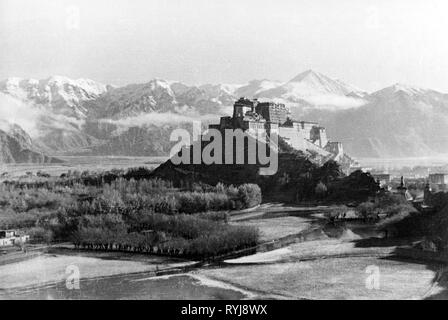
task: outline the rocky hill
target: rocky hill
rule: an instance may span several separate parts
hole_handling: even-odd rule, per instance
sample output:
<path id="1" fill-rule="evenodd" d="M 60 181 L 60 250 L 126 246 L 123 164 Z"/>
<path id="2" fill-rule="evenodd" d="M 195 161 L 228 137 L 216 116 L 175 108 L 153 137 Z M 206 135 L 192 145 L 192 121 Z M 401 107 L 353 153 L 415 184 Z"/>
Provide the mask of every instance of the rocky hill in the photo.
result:
<path id="1" fill-rule="evenodd" d="M 27 133 L 23 131 L 18 125 L 13 125 L 5 131 L 0 128 L 0 163 L 57 163 L 62 161 L 53 157 L 49 157 L 38 150 L 33 144 L 31 139 Z M 5 129 L 4 124 L 1 128 Z"/>

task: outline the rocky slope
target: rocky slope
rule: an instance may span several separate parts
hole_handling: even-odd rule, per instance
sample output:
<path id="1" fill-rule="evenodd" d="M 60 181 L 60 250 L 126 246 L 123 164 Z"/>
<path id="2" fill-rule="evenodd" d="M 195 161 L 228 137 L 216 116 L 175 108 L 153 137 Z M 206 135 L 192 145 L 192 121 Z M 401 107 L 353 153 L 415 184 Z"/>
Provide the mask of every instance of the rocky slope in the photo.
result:
<path id="1" fill-rule="evenodd" d="M 27 133 L 22 130 L 18 125 L 11 125 L 7 130 L 3 124 L 0 128 L 0 163 L 56 163 L 61 161 L 55 158 L 47 156 L 38 150 L 33 144 L 31 139 Z"/>
<path id="2" fill-rule="evenodd" d="M 397 84 L 376 92 L 368 96 L 368 103 L 359 108 L 346 110 L 321 116 L 322 122 L 327 128 L 328 133 L 333 137 L 342 141 L 349 154 L 354 154 L 360 157 L 389 157 L 393 158 L 419 156 L 432 156 L 441 153 L 448 153 L 448 95 L 431 90 Z"/>
<path id="3" fill-rule="evenodd" d="M 10 78 L 0 82 L 0 91 L 25 102 L 44 106 L 53 113 L 78 118 L 85 118 L 87 114 L 87 110 L 84 104 L 88 101 L 94 100 L 107 91 L 110 87 L 88 79 L 83 79 L 73 80 L 66 77 L 58 76 L 54 76 L 47 79 L 40 80 L 16 78 Z"/>

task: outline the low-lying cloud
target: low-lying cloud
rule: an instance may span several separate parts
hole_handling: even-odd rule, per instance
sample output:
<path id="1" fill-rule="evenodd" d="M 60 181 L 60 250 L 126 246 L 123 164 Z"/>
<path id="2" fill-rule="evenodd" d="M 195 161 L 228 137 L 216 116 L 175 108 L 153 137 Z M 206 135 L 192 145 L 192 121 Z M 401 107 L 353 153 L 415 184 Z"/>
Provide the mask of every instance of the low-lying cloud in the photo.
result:
<path id="1" fill-rule="evenodd" d="M 336 95 L 317 95 L 313 96 L 308 96 L 303 99 L 307 101 L 312 104 L 318 107 L 322 107 L 338 109 L 346 109 L 359 107 L 367 103 L 365 100 L 360 98 L 348 97 Z"/>
<path id="2" fill-rule="evenodd" d="M 112 119 L 101 119 L 100 122 L 114 124 L 121 127 L 134 127 L 157 126 L 163 126 L 168 124 L 173 125 L 173 124 L 190 123 L 194 121 L 209 122 L 218 121 L 220 114 L 208 114 L 204 115 L 194 114 L 184 114 L 186 115 L 170 112 L 159 113 L 157 112 L 152 112 L 139 115 L 116 120 Z"/>
<path id="3" fill-rule="evenodd" d="M 23 129 L 31 136 L 35 136 L 38 135 L 38 128 L 36 124 L 38 119 L 44 114 L 43 110 L 36 106 L 31 106 L 17 99 L 7 95 L 3 93 L 0 93 L 0 119 L 4 121 L 2 121 L 3 125 L 0 129 L 5 130 L 9 130 L 6 127 L 6 123 L 19 125 Z"/>
<path id="4" fill-rule="evenodd" d="M 10 125 L 15 124 L 19 126 L 33 138 L 36 138 L 44 134 L 50 129 L 59 129 L 69 131 L 73 131 L 79 129 L 84 124 L 84 120 L 77 119 L 60 114 L 54 114 L 41 105 L 23 102 L 23 101 L 0 92 L 0 130 L 9 131 Z"/>

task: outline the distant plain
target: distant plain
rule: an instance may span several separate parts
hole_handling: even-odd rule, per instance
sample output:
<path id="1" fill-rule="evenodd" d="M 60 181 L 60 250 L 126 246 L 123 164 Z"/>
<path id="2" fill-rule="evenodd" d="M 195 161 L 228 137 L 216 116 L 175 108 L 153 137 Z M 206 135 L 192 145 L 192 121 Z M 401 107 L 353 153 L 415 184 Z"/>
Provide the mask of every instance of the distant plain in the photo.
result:
<path id="1" fill-rule="evenodd" d="M 0 174 L 7 172 L 9 178 L 15 178 L 25 175 L 27 171 L 35 174 L 40 171 L 50 174 L 52 176 L 58 176 L 71 170 L 72 171 L 105 171 L 113 169 L 125 169 L 129 168 L 142 167 L 154 168 L 165 161 L 168 157 L 137 157 L 115 156 L 58 156 L 58 158 L 64 161 L 63 163 L 53 164 L 0 164 Z"/>

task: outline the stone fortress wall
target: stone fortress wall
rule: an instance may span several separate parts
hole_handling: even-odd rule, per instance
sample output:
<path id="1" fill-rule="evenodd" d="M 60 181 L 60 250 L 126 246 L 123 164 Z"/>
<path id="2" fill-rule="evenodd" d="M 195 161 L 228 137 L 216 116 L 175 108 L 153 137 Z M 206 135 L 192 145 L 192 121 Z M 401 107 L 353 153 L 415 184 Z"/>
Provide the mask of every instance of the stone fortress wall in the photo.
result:
<path id="1" fill-rule="evenodd" d="M 297 150 L 315 152 L 325 157 L 330 157 L 337 161 L 343 157 L 344 153 L 342 143 L 329 141 L 324 127 L 319 126 L 318 122 L 300 121 L 293 120 L 289 116 L 289 111 L 284 104 L 269 102 L 260 102 L 256 99 L 241 98 L 234 104 L 233 117 L 222 117 L 219 125 L 210 125 L 210 128 L 222 130 L 229 129 L 241 129 L 255 135 L 262 132 L 268 135 L 275 132 L 286 141 L 289 145 Z"/>

